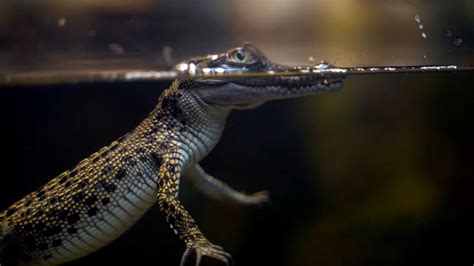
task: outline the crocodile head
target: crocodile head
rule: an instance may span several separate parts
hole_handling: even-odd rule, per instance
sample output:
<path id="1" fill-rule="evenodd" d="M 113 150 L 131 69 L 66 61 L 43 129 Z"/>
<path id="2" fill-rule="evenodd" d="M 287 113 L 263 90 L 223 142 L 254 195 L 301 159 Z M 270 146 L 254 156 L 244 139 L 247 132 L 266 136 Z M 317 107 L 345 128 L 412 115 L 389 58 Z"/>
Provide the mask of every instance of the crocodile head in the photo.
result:
<path id="1" fill-rule="evenodd" d="M 342 88 L 342 75 L 334 75 L 330 77 L 326 75 L 288 75 L 288 71 L 299 71 L 300 68 L 281 65 L 270 62 L 260 50 L 246 42 L 242 47 L 238 47 L 221 54 L 195 58 L 177 65 L 177 70 L 186 71 L 191 74 L 202 74 L 209 77 L 193 79 L 197 86 L 192 86 L 198 96 L 206 103 L 232 109 L 246 109 L 255 107 L 269 100 L 285 99 L 311 95 L 324 92 L 333 92 Z"/>

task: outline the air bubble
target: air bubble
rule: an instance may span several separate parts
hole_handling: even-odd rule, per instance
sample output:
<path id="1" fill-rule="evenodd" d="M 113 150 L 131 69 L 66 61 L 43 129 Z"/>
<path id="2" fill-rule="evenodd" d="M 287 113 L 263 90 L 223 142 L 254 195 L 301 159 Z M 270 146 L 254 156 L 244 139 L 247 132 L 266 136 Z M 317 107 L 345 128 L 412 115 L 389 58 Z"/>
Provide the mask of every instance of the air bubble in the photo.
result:
<path id="1" fill-rule="evenodd" d="M 454 45 L 459 46 L 462 44 L 463 40 L 463 39 L 459 37 L 455 37 L 453 40 Z"/>

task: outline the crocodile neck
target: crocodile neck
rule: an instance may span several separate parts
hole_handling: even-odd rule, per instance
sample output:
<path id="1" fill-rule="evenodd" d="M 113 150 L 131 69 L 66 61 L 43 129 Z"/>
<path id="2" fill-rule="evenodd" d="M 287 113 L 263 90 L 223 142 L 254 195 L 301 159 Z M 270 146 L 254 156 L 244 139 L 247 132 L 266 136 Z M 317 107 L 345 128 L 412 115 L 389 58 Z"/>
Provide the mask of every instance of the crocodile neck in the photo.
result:
<path id="1" fill-rule="evenodd" d="M 155 108 L 136 130 L 141 133 L 140 138 L 145 138 L 145 142 L 151 142 L 155 143 L 156 152 L 161 153 L 171 150 L 178 150 L 186 156 L 187 165 L 197 163 L 207 155 L 215 146 L 218 142 L 222 134 L 230 110 L 216 106 L 212 106 L 203 101 L 194 91 L 195 82 L 191 80 L 175 80 L 171 86 L 159 97 L 159 102 Z"/>

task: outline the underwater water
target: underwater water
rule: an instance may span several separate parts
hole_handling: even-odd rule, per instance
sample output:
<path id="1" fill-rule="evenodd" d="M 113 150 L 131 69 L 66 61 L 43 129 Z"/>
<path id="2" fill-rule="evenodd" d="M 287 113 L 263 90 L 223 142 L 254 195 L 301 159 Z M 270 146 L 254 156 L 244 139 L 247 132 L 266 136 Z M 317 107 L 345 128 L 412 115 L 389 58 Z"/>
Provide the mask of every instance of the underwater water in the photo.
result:
<path id="1" fill-rule="evenodd" d="M 348 77 L 342 91 L 333 94 L 270 102 L 256 109 L 231 113 L 221 141 L 201 164 L 207 171 L 241 191 L 251 192 L 269 190 L 272 203 L 259 208 L 239 207 L 217 203 L 196 192 L 185 179 L 181 186 L 180 198 L 210 240 L 223 246 L 232 254 L 237 265 L 403 265 L 458 261 L 470 263 L 471 257 L 473 186 L 472 166 L 474 162 L 473 148 L 474 80 L 471 72 L 458 73 L 362 76 Z M 6 156 L 1 163 L 3 173 L 0 197 L 0 208 L 3 209 L 63 171 L 135 127 L 153 108 L 162 90 L 171 83 L 163 82 L 101 83 L 74 85 L 4 87 L 0 90 L 3 150 Z M 85 265 L 106 263 L 122 265 L 155 263 L 163 265 L 177 265 L 185 246 L 168 227 L 158 209 L 153 207 L 131 230 L 106 247 L 68 265 Z M 220 265 L 216 261 L 204 258 L 205 265 Z"/>
<path id="2" fill-rule="evenodd" d="M 208 238 L 232 254 L 236 265 L 381 265 L 473 264 L 474 160 L 474 71 L 474 6 L 472 1 L 420 0 L 416 1 L 324 0 L 198 1 L 136 0 L 66 1 L 62 0 L 26 1 L 5 0 L 0 2 L 0 111 L 2 150 L 0 189 L 0 211 L 137 126 L 155 106 L 162 91 L 179 75 L 198 77 L 203 73 L 176 72 L 175 64 L 195 56 L 220 53 L 249 41 L 264 52 L 271 61 L 292 66 L 311 66 L 310 74 L 320 75 L 322 59 L 339 70 L 346 75 L 343 89 L 337 93 L 270 102 L 251 110 L 231 112 L 220 143 L 201 163 L 205 170 L 238 190 L 250 193 L 265 190 L 270 191 L 271 203 L 260 207 L 240 207 L 218 203 L 195 191 L 185 178 L 180 185 L 180 199 Z M 177 265 L 186 247 L 168 226 L 156 206 L 121 237 L 102 249 L 67 265 L 115 264 L 120 265 Z M 268 75 L 307 75 L 304 67 L 287 73 L 228 73 L 237 76 Z M 203 265 L 222 265 L 217 261 L 203 257 Z"/>

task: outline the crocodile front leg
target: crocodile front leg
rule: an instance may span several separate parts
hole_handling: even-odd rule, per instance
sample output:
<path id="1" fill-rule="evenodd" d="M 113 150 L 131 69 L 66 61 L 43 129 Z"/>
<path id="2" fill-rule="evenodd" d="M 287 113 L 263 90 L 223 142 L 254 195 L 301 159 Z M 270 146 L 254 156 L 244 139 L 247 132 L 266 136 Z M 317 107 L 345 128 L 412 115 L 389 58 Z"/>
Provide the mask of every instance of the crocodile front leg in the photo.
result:
<path id="1" fill-rule="evenodd" d="M 200 264 L 202 256 L 208 256 L 221 261 L 227 265 L 232 264 L 232 258 L 230 254 L 224 251 L 222 247 L 212 244 L 203 234 L 191 216 L 180 202 L 178 198 L 179 183 L 183 162 L 178 158 L 174 157 L 170 157 L 163 160 L 162 164 L 159 170 L 159 182 L 160 186 L 157 195 L 159 208 L 164 214 L 166 220 L 174 231 L 186 244 L 186 250 L 181 261 L 181 266 L 184 266 L 190 254 L 194 251 L 196 254 L 196 266 Z"/>
<path id="2" fill-rule="evenodd" d="M 198 164 L 195 164 L 186 171 L 185 176 L 192 182 L 196 189 L 209 197 L 219 201 L 229 202 L 241 205 L 257 205 L 265 203 L 269 201 L 268 191 L 263 191 L 248 195 L 237 191 L 225 183 L 217 179 L 206 173 L 202 167 Z"/>

